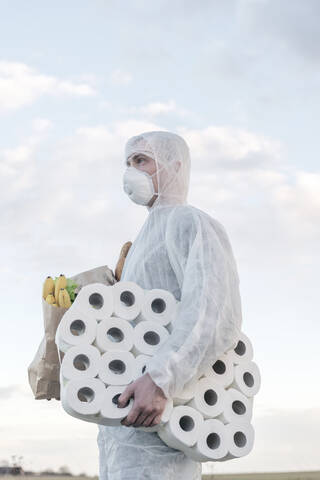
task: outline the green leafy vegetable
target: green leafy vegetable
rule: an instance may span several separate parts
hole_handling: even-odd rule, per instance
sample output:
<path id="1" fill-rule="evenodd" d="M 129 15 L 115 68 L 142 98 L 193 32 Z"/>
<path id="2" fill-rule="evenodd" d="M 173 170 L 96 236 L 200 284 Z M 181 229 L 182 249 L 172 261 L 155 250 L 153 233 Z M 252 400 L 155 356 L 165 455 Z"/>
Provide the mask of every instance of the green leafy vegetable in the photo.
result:
<path id="1" fill-rule="evenodd" d="M 75 292 L 75 289 L 79 286 L 70 279 L 67 279 L 67 283 L 66 290 L 68 291 L 70 298 L 71 302 L 75 302 L 74 301 L 77 295 Z M 56 282 L 59 277 L 55 277 L 54 282 L 56 285 Z"/>
<path id="2" fill-rule="evenodd" d="M 70 299 L 72 303 L 75 299 L 76 296 L 75 289 L 79 286 L 70 279 L 67 279 L 67 283 L 66 290 L 68 291 L 70 298 Z"/>

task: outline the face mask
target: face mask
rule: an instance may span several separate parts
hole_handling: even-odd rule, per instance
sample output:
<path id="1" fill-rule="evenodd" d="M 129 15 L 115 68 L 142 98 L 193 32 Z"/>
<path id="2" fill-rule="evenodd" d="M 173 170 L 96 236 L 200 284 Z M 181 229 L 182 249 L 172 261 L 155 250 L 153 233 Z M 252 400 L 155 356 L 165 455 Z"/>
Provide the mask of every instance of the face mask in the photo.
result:
<path id="1" fill-rule="evenodd" d="M 150 201 L 154 195 L 157 195 L 154 189 L 152 178 L 157 172 L 151 175 L 134 167 L 128 167 L 125 172 L 123 176 L 123 188 L 126 193 L 132 201 L 138 204 L 146 206 Z"/>

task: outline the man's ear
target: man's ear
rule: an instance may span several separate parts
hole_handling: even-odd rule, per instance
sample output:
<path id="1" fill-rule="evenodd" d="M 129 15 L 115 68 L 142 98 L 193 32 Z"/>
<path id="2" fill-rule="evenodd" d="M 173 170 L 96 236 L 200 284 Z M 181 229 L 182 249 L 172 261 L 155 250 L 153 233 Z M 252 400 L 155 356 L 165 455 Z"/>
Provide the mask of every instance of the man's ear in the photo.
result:
<path id="1" fill-rule="evenodd" d="M 176 172 L 178 172 L 181 166 L 181 162 L 179 161 L 175 162 L 175 163 L 174 167 Z"/>

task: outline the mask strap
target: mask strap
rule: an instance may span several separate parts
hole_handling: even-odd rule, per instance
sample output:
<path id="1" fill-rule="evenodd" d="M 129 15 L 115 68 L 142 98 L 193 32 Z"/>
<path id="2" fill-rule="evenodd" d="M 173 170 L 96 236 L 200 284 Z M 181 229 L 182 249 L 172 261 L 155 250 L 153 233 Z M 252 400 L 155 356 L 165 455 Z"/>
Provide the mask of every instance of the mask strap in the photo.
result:
<path id="1" fill-rule="evenodd" d="M 157 168 L 156 173 L 155 171 L 152 175 L 148 174 L 150 177 L 154 177 L 153 176 L 158 174 L 160 171 L 165 170 L 165 166 L 163 165 L 159 168 Z M 159 198 L 162 194 L 163 193 L 155 192 L 154 195 L 155 195 Z M 159 176 L 157 177 L 158 183 L 158 190 L 159 188 Z"/>

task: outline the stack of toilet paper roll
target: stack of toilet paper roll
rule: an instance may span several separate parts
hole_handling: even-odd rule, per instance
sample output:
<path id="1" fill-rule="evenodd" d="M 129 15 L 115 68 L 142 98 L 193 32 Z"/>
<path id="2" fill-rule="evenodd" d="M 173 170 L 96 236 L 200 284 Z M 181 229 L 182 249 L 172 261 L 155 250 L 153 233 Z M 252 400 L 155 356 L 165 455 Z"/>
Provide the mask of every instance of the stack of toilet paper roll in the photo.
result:
<path id="1" fill-rule="evenodd" d="M 117 401 L 126 386 L 144 374 L 148 361 L 172 332 L 178 303 L 172 293 L 161 289 L 145 290 L 133 282 L 122 281 L 110 286 L 97 283 L 82 287 L 75 301 L 62 318 L 57 330 L 55 339 L 59 351 L 65 352 L 60 369 L 61 403 L 67 413 L 82 420 L 112 426 L 121 425 L 121 420 L 127 416 L 132 407 L 133 399 L 123 408 L 118 408 Z M 247 455 L 252 449 L 254 441 L 254 431 L 251 425 L 253 398 L 260 388 L 260 375 L 258 367 L 253 361 L 253 347 L 248 337 L 242 333 L 235 346 L 223 355 L 198 378 L 192 379 L 176 397 L 168 399 L 159 424 L 152 427 L 137 427 L 141 430 L 157 433 L 168 446 L 178 449 L 197 461 L 222 461 Z"/>
<path id="2" fill-rule="evenodd" d="M 168 337 L 172 329 L 171 324 L 175 317 L 177 302 L 174 296 L 168 291 L 159 289 L 145 290 L 133 282 L 119 282 L 110 286 L 98 283 L 85 286 L 80 290 L 75 301 L 62 318 L 57 330 L 55 339 L 59 352 L 64 352 L 60 370 L 61 400 L 64 410 L 71 415 L 82 420 L 113 426 L 121 424 L 121 420 L 127 416 L 132 406 L 133 398 L 125 408 L 117 408 L 117 400 L 128 384 L 143 375 L 146 363 Z M 167 422 L 173 408 L 173 401 L 169 399 L 161 418 L 162 423 Z"/>
<path id="3" fill-rule="evenodd" d="M 197 461 L 203 462 L 212 461 L 224 461 L 245 456 L 252 450 L 254 442 L 254 430 L 251 422 L 253 410 L 253 397 L 259 392 L 261 380 L 258 366 L 253 360 L 253 348 L 249 338 L 242 332 L 235 347 L 218 358 L 213 365 L 209 365 L 201 377 L 190 382 L 178 396 L 173 399 L 173 411 L 168 422 L 158 428 L 158 434 L 163 441 L 171 447 L 184 451 L 186 455 Z"/>

